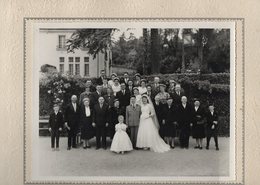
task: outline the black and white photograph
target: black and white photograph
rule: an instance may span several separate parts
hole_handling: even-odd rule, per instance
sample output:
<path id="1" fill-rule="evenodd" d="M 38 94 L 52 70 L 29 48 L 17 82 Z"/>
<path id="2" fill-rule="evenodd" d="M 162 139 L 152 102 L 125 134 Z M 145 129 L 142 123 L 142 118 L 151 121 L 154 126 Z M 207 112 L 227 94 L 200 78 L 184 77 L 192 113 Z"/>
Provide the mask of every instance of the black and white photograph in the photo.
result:
<path id="1" fill-rule="evenodd" d="M 35 23 L 32 30 L 33 63 L 32 122 L 30 135 L 32 142 L 30 176 L 33 181 L 48 182 L 69 182 L 73 181 L 82 182 L 123 182 L 232 182 L 235 178 L 235 142 L 235 24 L 231 21 L 153 21 L 146 20 L 117 20 L 54 22 Z"/>

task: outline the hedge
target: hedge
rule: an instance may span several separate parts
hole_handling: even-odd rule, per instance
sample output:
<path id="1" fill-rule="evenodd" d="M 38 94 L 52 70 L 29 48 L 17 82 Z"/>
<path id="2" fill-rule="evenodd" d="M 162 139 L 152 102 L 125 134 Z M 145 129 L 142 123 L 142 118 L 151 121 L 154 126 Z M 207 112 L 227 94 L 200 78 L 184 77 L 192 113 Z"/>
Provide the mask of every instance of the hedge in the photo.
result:
<path id="1" fill-rule="evenodd" d="M 167 84 L 169 79 L 173 79 L 180 83 L 190 101 L 194 98 L 200 98 L 202 106 L 206 106 L 210 102 L 214 102 L 217 111 L 219 112 L 221 125 L 220 124 L 219 131 L 220 135 L 229 136 L 229 128 L 230 102 L 230 98 L 229 73 L 222 73 L 216 74 L 160 74 L 159 78 Z M 93 84 L 97 84 L 96 83 L 97 78 L 89 78 L 74 76 L 69 76 L 63 75 L 56 73 L 43 73 L 40 79 L 40 116 L 44 116 L 49 115 L 52 110 L 52 104 L 57 98 L 62 101 L 62 109 L 64 109 L 66 104 L 70 101 L 71 94 L 74 94 L 78 96 L 84 91 L 85 87 L 85 83 L 88 79 L 92 80 Z M 148 82 L 152 82 L 154 77 L 158 75 L 152 75 L 148 76 L 143 76 Z"/>

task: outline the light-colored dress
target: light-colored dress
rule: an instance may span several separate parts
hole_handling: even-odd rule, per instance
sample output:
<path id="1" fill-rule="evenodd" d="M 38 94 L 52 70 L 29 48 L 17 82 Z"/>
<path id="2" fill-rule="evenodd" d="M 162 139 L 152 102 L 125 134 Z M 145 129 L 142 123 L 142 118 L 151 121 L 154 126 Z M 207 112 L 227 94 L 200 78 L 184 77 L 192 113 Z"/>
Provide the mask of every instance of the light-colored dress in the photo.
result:
<path id="1" fill-rule="evenodd" d="M 123 123 L 119 123 L 115 125 L 116 132 L 113 138 L 110 150 L 116 152 L 129 151 L 133 150 L 133 147 L 130 139 L 126 132 L 127 125 Z"/>
<path id="2" fill-rule="evenodd" d="M 112 84 L 114 85 L 111 86 L 115 96 L 116 96 L 116 93 L 120 91 L 121 91 L 121 87 L 119 83 L 119 85 Z"/>
<path id="3" fill-rule="evenodd" d="M 141 95 L 145 93 L 147 93 L 147 88 L 145 87 L 138 87 L 139 93 Z"/>
<path id="4" fill-rule="evenodd" d="M 142 113 L 141 114 L 139 127 L 137 137 L 137 142 L 136 146 L 139 148 L 149 148 L 153 151 L 155 152 L 162 153 L 170 150 L 170 146 L 166 144 L 159 134 L 158 129 L 156 126 L 152 117 L 155 113 L 154 112 L 151 105 L 149 104 L 144 104 L 146 105 L 142 105 L 141 110 Z"/>

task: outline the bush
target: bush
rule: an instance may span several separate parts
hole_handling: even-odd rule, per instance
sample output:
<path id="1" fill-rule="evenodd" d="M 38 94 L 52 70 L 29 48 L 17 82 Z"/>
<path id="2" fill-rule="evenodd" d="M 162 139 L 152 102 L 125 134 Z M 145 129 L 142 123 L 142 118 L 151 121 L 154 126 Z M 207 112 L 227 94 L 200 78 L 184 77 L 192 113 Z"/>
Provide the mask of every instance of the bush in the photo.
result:
<path id="1" fill-rule="evenodd" d="M 167 84 L 169 79 L 173 79 L 180 83 L 186 94 L 190 103 L 195 98 L 199 98 L 201 102 L 202 106 L 207 106 L 209 102 L 214 102 L 216 109 L 220 116 L 219 127 L 219 134 L 225 136 L 229 136 L 229 126 L 230 104 L 230 97 L 229 74 L 227 73 L 222 73 L 218 74 L 171 74 L 159 75 L 160 79 Z M 75 76 L 61 75 L 57 73 L 44 73 L 40 79 L 40 116 L 44 116 L 49 115 L 52 110 L 52 106 L 53 102 L 61 104 L 62 111 L 69 102 L 71 97 L 74 94 L 78 96 L 84 91 L 85 87 L 85 83 L 87 79 L 91 79 L 94 85 L 96 84 L 96 78 L 83 78 Z M 142 76 L 149 81 L 147 82 L 152 82 L 154 77 L 158 75 L 152 75 L 150 76 Z"/>

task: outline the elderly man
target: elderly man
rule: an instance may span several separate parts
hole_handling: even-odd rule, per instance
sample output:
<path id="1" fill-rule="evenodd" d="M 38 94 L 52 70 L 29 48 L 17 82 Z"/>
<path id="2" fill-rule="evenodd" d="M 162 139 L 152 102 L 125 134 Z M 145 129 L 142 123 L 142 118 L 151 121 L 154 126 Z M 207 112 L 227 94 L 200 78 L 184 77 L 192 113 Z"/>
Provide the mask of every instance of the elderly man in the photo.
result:
<path id="1" fill-rule="evenodd" d="M 186 96 L 182 96 L 181 99 L 181 103 L 178 107 L 177 113 L 178 117 L 178 122 L 180 129 L 180 137 L 179 135 L 180 144 L 181 148 L 185 148 L 188 149 L 189 147 L 189 140 L 191 128 L 193 120 L 192 114 L 193 112 L 192 108 L 187 102 L 187 98 Z"/>
<path id="2" fill-rule="evenodd" d="M 95 92 L 96 90 L 95 85 L 94 87 L 91 80 L 87 80 L 86 82 L 86 86 L 90 88 L 90 92 Z"/>
<path id="3" fill-rule="evenodd" d="M 173 99 L 174 102 L 180 105 L 181 103 L 181 97 L 184 96 L 185 96 L 185 94 L 183 90 L 182 89 L 180 84 L 176 84 L 175 87 L 175 91 L 171 93 L 170 94 Z"/>
<path id="4" fill-rule="evenodd" d="M 64 113 L 65 121 L 65 127 L 67 128 L 68 134 L 68 148 L 66 149 L 70 150 L 72 148 L 70 147 L 76 148 L 76 137 L 78 130 L 80 113 L 80 109 L 77 103 L 77 96 L 72 94 L 71 101 L 67 106 L 65 110 L 65 115 Z"/>
<path id="5" fill-rule="evenodd" d="M 99 97 L 103 96 L 102 91 L 102 86 L 101 85 L 97 85 L 96 87 L 96 91 L 92 93 L 92 106 L 96 105 L 98 102 Z"/>
<path id="6" fill-rule="evenodd" d="M 109 119 L 108 114 L 108 104 L 107 106 L 104 102 L 104 98 L 102 96 L 98 98 L 98 104 L 95 105 L 93 109 L 93 120 L 92 124 L 96 129 L 96 148 L 97 150 L 101 147 L 101 143 L 100 141 L 102 137 L 102 146 L 105 151 L 107 147 L 106 142 L 106 126 L 107 128 L 109 124 L 108 123 Z"/>

